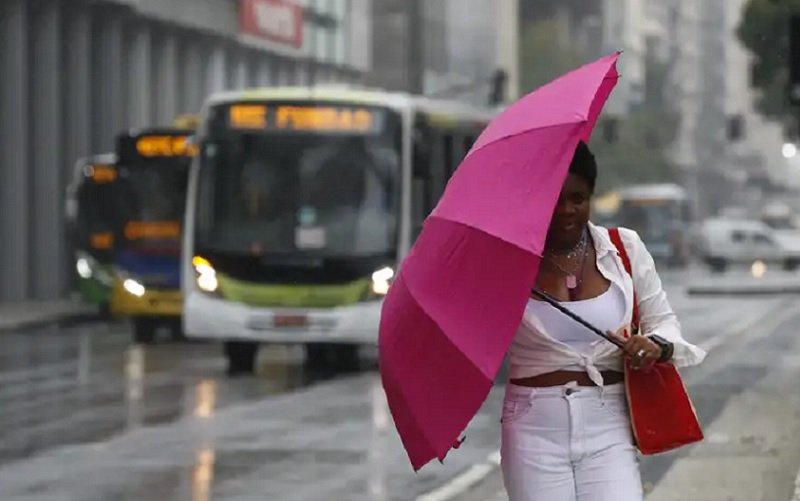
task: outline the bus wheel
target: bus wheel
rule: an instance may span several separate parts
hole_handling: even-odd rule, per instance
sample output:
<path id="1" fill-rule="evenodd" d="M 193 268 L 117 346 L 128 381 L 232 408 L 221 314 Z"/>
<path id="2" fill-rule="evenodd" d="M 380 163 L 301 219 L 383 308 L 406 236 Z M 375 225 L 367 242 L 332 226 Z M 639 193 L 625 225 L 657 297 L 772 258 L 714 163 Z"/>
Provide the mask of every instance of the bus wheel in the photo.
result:
<path id="1" fill-rule="evenodd" d="M 360 367 L 359 352 L 359 346 L 355 344 L 340 344 L 332 347 L 333 356 L 332 357 L 335 369 L 338 370 L 347 372 L 352 371 L 358 371 Z"/>
<path id="2" fill-rule="evenodd" d="M 311 370 L 340 371 L 357 371 L 360 367 L 360 363 L 358 353 L 358 345 L 352 344 L 313 343 L 306 346 L 306 359 L 305 364 L 306 368 Z"/>
<path id="3" fill-rule="evenodd" d="M 183 331 L 182 324 L 181 320 L 177 320 L 170 323 L 170 331 L 171 337 L 173 341 L 184 341 L 187 339 Z"/>
<path id="4" fill-rule="evenodd" d="M 110 304 L 109 302 L 103 302 L 98 305 L 98 315 L 100 319 L 104 321 L 109 321 L 113 319 L 113 317 L 111 313 Z"/>
<path id="5" fill-rule="evenodd" d="M 306 345 L 305 350 L 306 354 L 305 363 L 305 368 L 313 371 L 327 368 L 329 364 L 329 345 L 321 343 L 312 343 Z"/>
<path id="6" fill-rule="evenodd" d="M 258 344 L 253 342 L 229 341 L 224 344 L 224 350 L 228 363 L 228 367 L 227 372 L 229 376 L 234 376 L 251 375 L 255 373 L 256 360 L 258 349 Z"/>
<path id="7" fill-rule="evenodd" d="M 135 318 L 133 321 L 133 341 L 137 344 L 151 344 L 155 341 L 156 325 L 151 319 L 143 318 Z"/>
<path id="8" fill-rule="evenodd" d="M 726 260 L 722 258 L 708 258 L 707 262 L 712 271 L 716 273 L 723 273 L 727 270 L 728 264 Z"/>

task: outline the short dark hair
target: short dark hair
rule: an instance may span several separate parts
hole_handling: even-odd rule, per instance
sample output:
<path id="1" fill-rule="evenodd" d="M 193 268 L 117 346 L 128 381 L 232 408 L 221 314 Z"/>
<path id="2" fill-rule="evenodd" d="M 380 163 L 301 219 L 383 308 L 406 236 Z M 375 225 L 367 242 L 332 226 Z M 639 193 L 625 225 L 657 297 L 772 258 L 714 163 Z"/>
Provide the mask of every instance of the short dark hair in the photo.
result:
<path id="1" fill-rule="evenodd" d="M 588 146 L 584 141 L 580 141 L 577 146 L 574 153 L 573 158 L 569 167 L 569 173 L 577 175 L 583 178 L 589 185 L 592 192 L 594 191 L 597 177 L 597 164 L 594 156 Z"/>

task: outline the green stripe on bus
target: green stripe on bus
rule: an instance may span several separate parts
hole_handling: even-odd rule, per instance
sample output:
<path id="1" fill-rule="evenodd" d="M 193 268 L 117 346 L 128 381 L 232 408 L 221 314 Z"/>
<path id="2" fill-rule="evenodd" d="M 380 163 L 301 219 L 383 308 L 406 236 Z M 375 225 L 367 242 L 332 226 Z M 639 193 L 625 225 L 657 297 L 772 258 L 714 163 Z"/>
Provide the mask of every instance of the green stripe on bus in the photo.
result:
<path id="1" fill-rule="evenodd" d="M 277 284 L 259 284 L 237 280 L 222 274 L 218 275 L 220 293 L 225 299 L 254 306 L 277 307 L 308 307 L 329 308 L 354 304 L 365 298 L 369 290 L 370 284 L 368 278 L 341 285 L 299 285 Z"/>

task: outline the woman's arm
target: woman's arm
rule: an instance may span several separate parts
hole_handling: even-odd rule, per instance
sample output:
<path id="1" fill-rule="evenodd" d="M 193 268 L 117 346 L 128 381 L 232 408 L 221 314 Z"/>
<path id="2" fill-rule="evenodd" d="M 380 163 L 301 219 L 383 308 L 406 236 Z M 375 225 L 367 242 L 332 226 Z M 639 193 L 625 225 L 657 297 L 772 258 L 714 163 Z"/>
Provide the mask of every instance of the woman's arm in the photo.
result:
<path id="1" fill-rule="evenodd" d="M 640 325 L 641 333 L 645 335 L 657 335 L 672 343 L 674 347 L 672 358 L 673 363 L 678 366 L 689 366 L 701 363 L 706 355 L 705 350 L 688 342 L 683 338 L 680 324 L 669 303 L 660 278 L 656 269 L 654 260 L 637 233 L 631 230 L 620 230 L 629 252 L 633 270 L 633 282 L 640 313 Z"/>

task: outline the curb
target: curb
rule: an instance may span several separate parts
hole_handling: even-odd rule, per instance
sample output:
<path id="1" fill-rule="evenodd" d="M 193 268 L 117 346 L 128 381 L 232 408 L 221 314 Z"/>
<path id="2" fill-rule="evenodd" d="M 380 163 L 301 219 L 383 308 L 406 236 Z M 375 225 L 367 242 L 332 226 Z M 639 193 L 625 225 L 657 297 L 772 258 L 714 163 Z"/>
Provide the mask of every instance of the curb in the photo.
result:
<path id="1" fill-rule="evenodd" d="M 92 322 L 101 320 L 103 318 L 97 312 L 90 308 L 73 311 L 53 314 L 24 320 L 4 322 L 0 321 L 0 333 L 22 332 L 50 326 L 60 326 L 64 327 L 79 324 Z"/>

